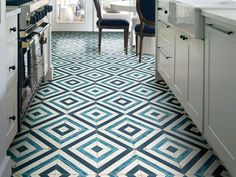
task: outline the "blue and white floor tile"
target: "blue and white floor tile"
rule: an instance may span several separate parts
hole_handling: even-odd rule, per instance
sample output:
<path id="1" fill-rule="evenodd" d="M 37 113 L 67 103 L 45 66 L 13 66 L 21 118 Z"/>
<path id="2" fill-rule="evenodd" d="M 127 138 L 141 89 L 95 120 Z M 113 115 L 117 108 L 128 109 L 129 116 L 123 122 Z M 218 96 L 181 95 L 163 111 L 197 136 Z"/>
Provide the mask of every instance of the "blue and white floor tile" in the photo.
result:
<path id="1" fill-rule="evenodd" d="M 129 177 L 152 177 L 156 176 L 167 177 L 191 177 L 229 176 L 226 170 L 221 163 L 197 128 L 185 112 L 164 81 L 155 82 L 154 75 L 155 58 L 145 54 L 140 64 L 133 48 L 129 48 L 128 56 L 124 54 L 122 33 L 104 33 L 102 41 L 102 52 L 98 55 L 97 46 L 97 33 L 75 32 L 53 32 L 52 62 L 55 68 L 53 81 L 41 85 L 32 102 L 29 112 L 24 119 L 21 132 L 17 134 L 8 152 L 15 164 L 13 177 L 81 177 L 85 176 L 94 177 L 106 177 L 110 176 Z"/>

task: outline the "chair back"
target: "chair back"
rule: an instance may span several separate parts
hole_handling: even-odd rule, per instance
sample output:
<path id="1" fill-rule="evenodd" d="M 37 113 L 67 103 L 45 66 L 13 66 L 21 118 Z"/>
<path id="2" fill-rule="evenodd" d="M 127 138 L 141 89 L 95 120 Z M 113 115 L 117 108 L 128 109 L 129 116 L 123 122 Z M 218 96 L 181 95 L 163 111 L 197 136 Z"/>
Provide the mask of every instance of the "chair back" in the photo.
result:
<path id="1" fill-rule="evenodd" d="M 155 24 L 155 4 L 156 0 L 136 0 L 136 9 L 139 16 L 140 20 L 141 23 L 145 23 L 145 24 L 154 26 Z"/>
<path id="2" fill-rule="evenodd" d="M 101 9 L 100 3 L 99 0 L 93 0 L 96 10 L 98 19 L 101 20 L 102 20 Z"/>

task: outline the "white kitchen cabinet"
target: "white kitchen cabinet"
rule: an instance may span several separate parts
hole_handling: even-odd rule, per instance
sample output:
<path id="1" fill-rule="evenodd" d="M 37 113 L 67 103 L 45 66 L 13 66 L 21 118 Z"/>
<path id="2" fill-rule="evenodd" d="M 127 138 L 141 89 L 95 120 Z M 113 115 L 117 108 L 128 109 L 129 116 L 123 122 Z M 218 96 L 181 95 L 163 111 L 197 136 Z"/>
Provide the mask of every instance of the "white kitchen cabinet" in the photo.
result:
<path id="1" fill-rule="evenodd" d="M 204 41 L 199 39 L 193 38 L 175 27 L 164 23 L 160 19 L 158 23 L 157 48 L 157 68 L 158 72 L 165 81 L 166 82 L 191 118 L 195 123 L 202 133 L 203 129 L 203 90 L 204 90 L 203 86 L 204 80 L 203 76 L 204 72 L 203 70 L 204 64 Z"/>
<path id="2" fill-rule="evenodd" d="M 17 69 L 17 65 L 18 67 L 17 60 L 18 55 L 17 52 L 17 42 L 17 14 L 7 17 L 6 22 L 6 73 L 6 102 L 6 120 L 7 124 L 6 141 L 6 147 L 9 147 L 15 136 L 17 132 L 17 76 L 18 78 Z"/>
<path id="3" fill-rule="evenodd" d="M 236 90 L 236 47 L 236 27 L 234 26 L 226 25 L 213 22 L 211 22 L 212 26 L 206 25 L 205 31 L 206 35 L 205 54 L 205 112 L 204 116 L 205 120 L 205 127 L 204 129 L 205 135 L 209 142 L 212 146 L 233 176 L 236 176 L 236 137 L 235 139 L 236 131 L 236 108 L 235 104 L 236 96 L 235 92 Z"/>
<path id="4" fill-rule="evenodd" d="M 204 95 L 203 96 L 204 87 L 203 89 L 204 78 L 203 73 L 204 75 L 204 41 L 199 39 L 194 38 L 184 33 L 179 30 L 176 30 L 175 54 L 174 85 L 172 90 L 175 95 L 181 103 L 185 110 L 200 130 L 203 133 L 203 101 Z"/>

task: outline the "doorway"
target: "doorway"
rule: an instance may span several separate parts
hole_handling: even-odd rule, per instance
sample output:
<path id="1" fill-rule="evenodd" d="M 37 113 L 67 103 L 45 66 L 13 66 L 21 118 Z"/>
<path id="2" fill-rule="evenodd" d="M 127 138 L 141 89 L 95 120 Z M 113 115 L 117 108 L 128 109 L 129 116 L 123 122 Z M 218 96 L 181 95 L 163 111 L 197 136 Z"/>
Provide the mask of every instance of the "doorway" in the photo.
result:
<path id="1" fill-rule="evenodd" d="M 54 0 L 52 1 L 54 9 L 52 17 L 52 30 L 55 31 L 92 31 L 93 29 L 94 9 L 93 5 L 93 1 L 89 0 Z"/>

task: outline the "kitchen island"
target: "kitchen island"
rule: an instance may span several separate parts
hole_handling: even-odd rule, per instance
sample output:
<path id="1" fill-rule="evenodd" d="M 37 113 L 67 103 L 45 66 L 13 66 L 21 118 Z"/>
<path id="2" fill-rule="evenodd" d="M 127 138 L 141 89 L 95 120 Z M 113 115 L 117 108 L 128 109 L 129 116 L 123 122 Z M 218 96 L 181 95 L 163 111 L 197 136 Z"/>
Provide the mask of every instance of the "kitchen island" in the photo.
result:
<path id="1" fill-rule="evenodd" d="M 213 147 L 216 152 L 233 176 L 236 176 L 236 131 L 235 127 L 236 123 L 236 108 L 235 104 L 236 96 L 235 92 L 236 88 L 236 72 L 235 68 L 236 64 L 236 10 L 203 10 L 202 14 L 206 17 L 205 22 L 205 84 L 204 119 L 204 134 L 208 141 Z"/>
<path id="2" fill-rule="evenodd" d="M 236 1 L 191 1 L 182 0 L 178 1 L 159 0 L 156 14 L 157 18 L 156 27 L 157 31 L 156 38 L 157 43 L 156 50 L 157 61 L 156 63 L 157 79 L 161 76 L 168 85 L 183 107 L 186 112 L 207 139 L 222 161 L 232 175 L 236 177 L 236 141 L 234 137 L 236 131 L 234 127 L 236 124 L 236 108 L 235 104 L 236 96 L 234 92 L 236 89 L 236 69 L 235 71 L 236 62 L 235 58 L 236 54 Z"/>

